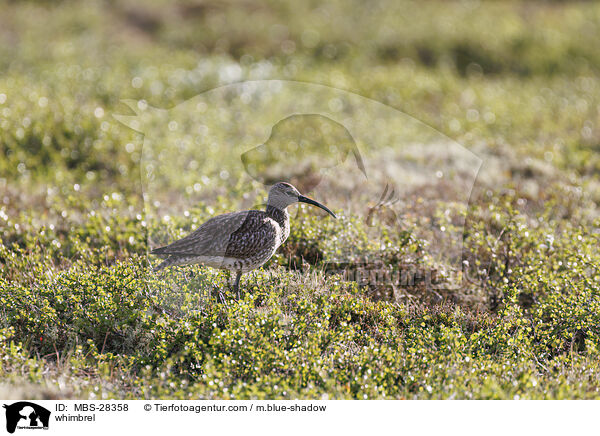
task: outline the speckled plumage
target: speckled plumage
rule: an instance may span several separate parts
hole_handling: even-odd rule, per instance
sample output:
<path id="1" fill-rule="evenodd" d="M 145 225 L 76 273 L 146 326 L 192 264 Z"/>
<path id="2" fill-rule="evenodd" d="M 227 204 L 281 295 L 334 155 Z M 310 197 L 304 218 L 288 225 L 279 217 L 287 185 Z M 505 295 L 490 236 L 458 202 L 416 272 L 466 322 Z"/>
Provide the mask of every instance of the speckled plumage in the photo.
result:
<path id="1" fill-rule="evenodd" d="M 189 235 L 164 247 L 153 250 L 151 254 L 168 255 L 167 259 L 156 268 L 157 271 L 170 266 L 200 263 L 214 268 L 245 272 L 258 268 L 268 260 L 289 235 L 289 216 L 286 210 L 282 211 L 270 206 L 266 211 L 253 210 L 223 214 L 210 219 Z"/>
<path id="2" fill-rule="evenodd" d="M 236 288 L 241 274 L 258 268 L 271 258 L 277 249 L 289 236 L 290 228 L 287 206 L 298 201 L 316 205 L 322 208 L 335 217 L 333 213 L 323 205 L 303 196 L 290 184 L 281 182 L 274 185 L 270 190 L 266 211 L 253 210 L 228 213 L 211 218 L 189 235 L 166 246 L 154 249 L 151 253 L 167 258 L 153 270 L 157 271 L 175 265 L 200 264 L 219 269 L 226 269 L 237 273 Z"/>

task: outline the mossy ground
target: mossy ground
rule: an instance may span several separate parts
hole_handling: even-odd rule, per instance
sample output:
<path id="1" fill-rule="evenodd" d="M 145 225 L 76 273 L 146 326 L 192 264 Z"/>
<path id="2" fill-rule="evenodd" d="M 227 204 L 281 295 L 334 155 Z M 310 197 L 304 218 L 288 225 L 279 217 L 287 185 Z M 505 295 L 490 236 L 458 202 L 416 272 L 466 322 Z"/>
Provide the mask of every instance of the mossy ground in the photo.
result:
<path id="1" fill-rule="evenodd" d="M 600 386 L 600 258 L 599 247 L 600 91 L 600 6 L 592 2 L 374 2 L 368 4 L 281 2 L 103 2 L 50 1 L 0 2 L 0 342 L 1 396 L 27 398 L 409 398 L 598 398 Z M 179 235 L 216 212 L 236 209 L 245 181 L 229 183 L 216 201 L 200 203 L 189 214 L 161 223 L 145 223 L 140 181 L 141 136 L 108 116 L 123 111 L 122 98 L 143 99 L 158 107 L 170 107 L 229 80 L 223 72 L 234 65 L 237 79 L 278 78 L 315 82 L 348 90 L 384 102 L 423 121 L 485 158 L 466 216 L 463 262 L 468 279 L 454 291 L 436 295 L 423 286 L 377 290 L 347 281 L 321 263 L 322 253 L 339 250 L 339 244 L 360 245 L 363 251 L 376 250 L 352 213 L 334 223 L 302 212 L 294 223 L 289 241 L 265 267 L 243 278 L 241 300 L 233 299 L 225 273 L 193 267 L 174 269 L 161 276 L 152 275 L 146 252 L 148 231 Z M 390 243 L 382 254 L 389 267 L 412 258 L 423 246 L 409 231 L 380 223 Z M 351 221 L 360 232 L 343 235 Z"/>

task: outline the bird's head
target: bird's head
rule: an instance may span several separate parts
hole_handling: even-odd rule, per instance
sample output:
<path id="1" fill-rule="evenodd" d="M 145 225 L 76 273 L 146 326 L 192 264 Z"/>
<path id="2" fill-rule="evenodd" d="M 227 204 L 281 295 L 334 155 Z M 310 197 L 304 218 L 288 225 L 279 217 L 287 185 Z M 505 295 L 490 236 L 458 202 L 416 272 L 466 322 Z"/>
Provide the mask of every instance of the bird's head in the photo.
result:
<path id="1" fill-rule="evenodd" d="M 283 210 L 293 203 L 300 202 L 314 205 L 324 210 L 335 218 L 337 218 L 333 212 L 321 203 L 300 194 L 300 192 L 292 185 L 285 182 L 278 182 L 271 187 L 268 198 L 268 205 L 272 206 L 278 209 Z"/>

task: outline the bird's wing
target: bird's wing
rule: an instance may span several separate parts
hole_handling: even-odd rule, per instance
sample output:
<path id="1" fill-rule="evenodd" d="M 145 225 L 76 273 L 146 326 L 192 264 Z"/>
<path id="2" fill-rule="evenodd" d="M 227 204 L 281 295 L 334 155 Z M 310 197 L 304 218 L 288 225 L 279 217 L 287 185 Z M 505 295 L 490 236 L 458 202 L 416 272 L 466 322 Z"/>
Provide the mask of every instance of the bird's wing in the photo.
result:
<path id="1" fill-rule="evenodd" d="M 150 253 L 161 255 L 228 256 L 235 257 L 243 257 L 257 248 L 260 244 L 264 237 L 276 232 L 271 220 L 261 211 L 251 210 L 247 211 L 228 213 L 211 218 L 189 235 L 166 246 L 155 249 Z"/>
<path id="2" fill-rule="evenodd" d="M 275 249 L 277 244 L 277 224 L 262 211 L 252 211 L 257 213 L 248 214 L 244 223 L 239 229 L 231 234 L 227 245 L 225 257 L 247 258 L 266 249 Z"/>

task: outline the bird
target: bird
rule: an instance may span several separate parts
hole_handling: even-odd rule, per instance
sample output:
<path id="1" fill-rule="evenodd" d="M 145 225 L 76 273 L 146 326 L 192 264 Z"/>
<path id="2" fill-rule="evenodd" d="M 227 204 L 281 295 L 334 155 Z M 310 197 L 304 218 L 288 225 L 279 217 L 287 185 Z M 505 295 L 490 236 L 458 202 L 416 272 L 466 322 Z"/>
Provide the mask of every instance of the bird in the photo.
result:
<path id="1" fill-rule="evenodd" d="M 303 195 L 290 183 L 278 182 L 270 188 L 265 210 L 250 210 L 226 213 L 211 218 L 187 236 L 168 245 L 153 249 L 150 253 L 166 259 L 154 268 L 155 272 L 173 266 L 182 265 L 199 264 L 217 269 L 228 270 L 237 275 L 233 289 L 239 299 L 239 285 L 242 274 L 258 268 L 268 261 L 289 236 L 290 231 L 289 214 L 286 207 L 298 202 L 314 205 L 324 210 L 334 218 L 338 218 L 333 212 L 321 203 Z"/>

